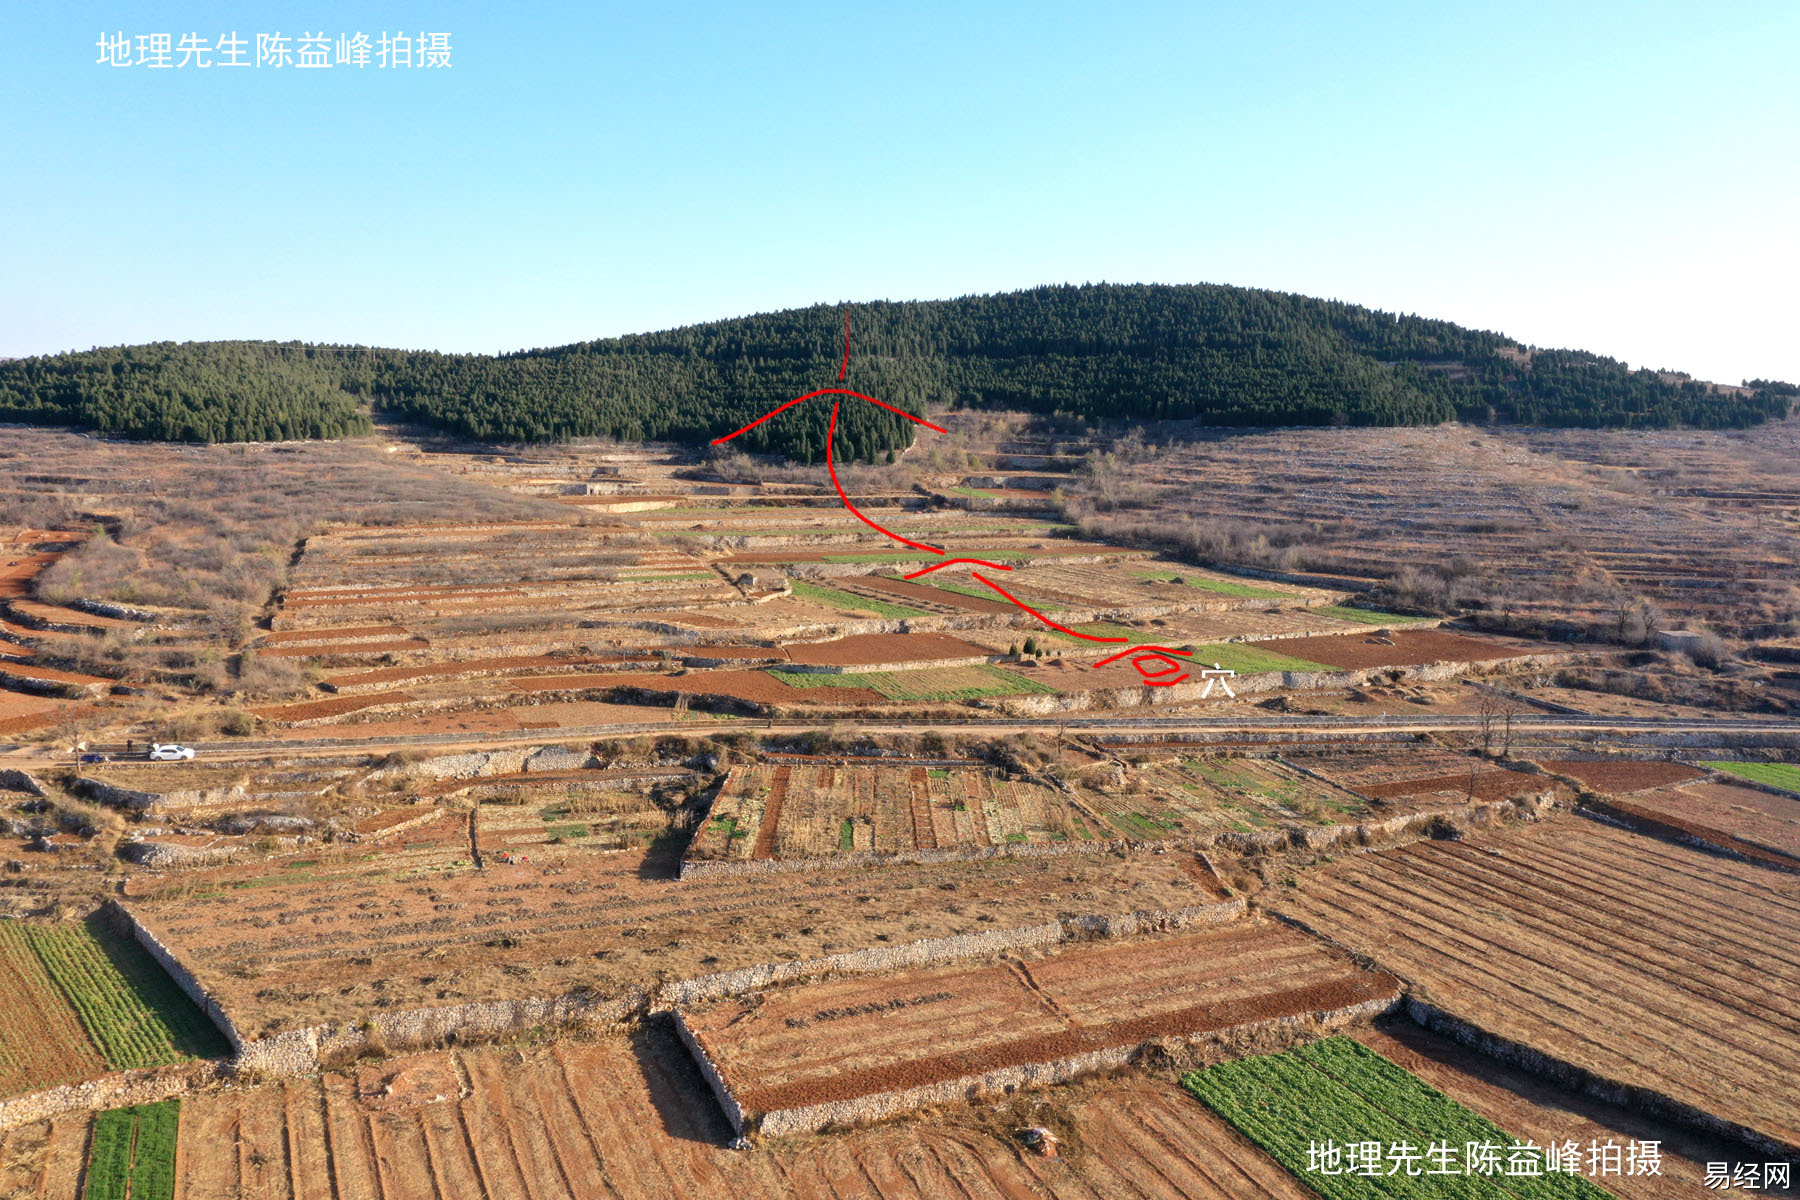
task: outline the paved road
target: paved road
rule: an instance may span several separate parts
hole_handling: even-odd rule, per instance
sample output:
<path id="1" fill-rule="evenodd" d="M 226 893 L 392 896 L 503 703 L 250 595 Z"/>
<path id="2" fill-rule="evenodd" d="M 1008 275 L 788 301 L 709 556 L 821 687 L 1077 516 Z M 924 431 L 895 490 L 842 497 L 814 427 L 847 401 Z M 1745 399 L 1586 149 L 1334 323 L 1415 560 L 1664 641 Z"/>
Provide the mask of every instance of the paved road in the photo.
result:
<path id="1" fill-rule="evenodd" d="M 1360 717 L 1283 715 L 1202 717 L 1189 715 L 1158 717 L 1114 713 L 1106 715 L 1078 714 L 1040 718 L 975 717 L 964 721 L 785 719 L 687 720 L 479 734 L 459 733 L 365 739 L 249 739 L 194 744 L 204 760 L 218 761 L 270 757 L 317 757 L 347 754 L 381 754 L 412 749 L 440 751 L 491 750 L 603 738 L 667 734 L 700 737 L 713 733 L 800 732 L 813 729 L 916 734 L 930 728 L 947 733 L 1001 735 L 1025 731 L 1045 732 L 1055 730 L 1116 734 L 1341 734 L 1476 732 L 1486 717 L 1460 714 Z M 1588 715 L 1530 714 L 1514 716 L 1511 726 L 1514 741 L 1528 735 L 1635 734 L 1693 734 L 1727 740 L 1748 735 L 1774 735 L 1800 739 L 1800 718 L 1719 716 L 1706 718 L 1606 717 Z M 35 746 L 0 753 L 0 765 L 43 765 L 68 759 Z"/>

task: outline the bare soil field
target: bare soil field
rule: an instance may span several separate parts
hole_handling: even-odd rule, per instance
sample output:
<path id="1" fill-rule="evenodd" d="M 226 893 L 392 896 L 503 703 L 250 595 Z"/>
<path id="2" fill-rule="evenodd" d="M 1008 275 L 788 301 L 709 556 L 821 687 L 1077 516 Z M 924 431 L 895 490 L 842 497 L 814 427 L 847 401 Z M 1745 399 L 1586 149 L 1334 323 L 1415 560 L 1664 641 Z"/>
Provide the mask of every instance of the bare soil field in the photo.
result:
<path id="1" fill-rule="evenodd" d="M 569 844 L 532 854 L 530 864 L 470 867 L 466 817 L 448 813 L 441 824 L 408 831 L 395 849 L 324 851 L 276 871 L 253 865 L 187 872 L 175 880 L 134 875 L 126 903 L 195 973 L 249 1036 L 354 1017 L 368 1007 L 426 1007 L 474 1000 L 558 995 L 580 986 L 610 995 L 657 981 L 916 940 L 1042 923 L 1065 913 L 1164 911 L 1210 901 L 1176 854 L 1088 854 L 1056 859 L 999 859 L 804 875 L 754 875 L 726 880 L 675 880 L 673 854 L 665 850 L 596 851 Z"/>
<path id="2" fill-rule="evenodd" d="M 1800 800 L 1730 783 L 1693 783 L 1633 793 L 1630 800 L 1633 807 L 1658 816 L 1689 822 L 1795 856 L 1800 856 Z"/>
<path id="3" fill-rule="evenodd" d="M 1800 1052 L 1800 955 L 1792 935 L 1800 916 L 1800 880 L 1577 818 L 1557 818 L 1455 842 L 1433 841 L 1362 855 L 1302 873 L 1277 908 L 1396 972 L 1443 1009 L 1483 1029 L 1610 1079 L 1654 1090 L 1789 1146 L 1800 1144 L 1800 1086 L 1785 1068 Z"/>
<path id="4" fill-rule="evenodd" d="M 1261 649 L 1327 665 L 1342 670 L 1421 665 L 1434 662 L 1485 662 L 1552 651 L 1556 648 L 1512 639 L 1470 636 L 1441 630 L 1397 630 L 1384 634 L 1355 634 L 1277 639 L 1259 643 Z"/>
<path id="5" fill-rule="evenodd" d="M 1030 1064 L 1048 1064 L 1157 1038 L 1198 1036 L 1256 1022 L 1338 1010 L 1399 995 L 1394 980 L 1378 972 L 1364 972 L 1325 944 L 1283 925 L 1256 922 L 1121 944 L 1066 947 L 1044 957 L 1016 957 L 1002 963 L 805 984 L 681 1009 L 676 1017 L 707 1056 L 751 1125 L 775 1113 L 848 1102 L 963 1080 Z"/>
<path id="6" fill-rule="evenodd" d="M 1707 778 L 1707 772 L 1687 764 L 1663 761 L 1596 760 L 1537 760 L 1545 770 L 1574 777 L 1595 791 L 1612 794 L 1626 794 Z"/>
<path id="7" fill-rule="evenodd" d="M 1304 1200 L 1313 1194 L 1168 1080 L 1100 1080 L 1064 1088 L 1053 1107 L 1018 1105 L 1004 1114 L 948 1110 L 924 1118 L 824 1137 L 783 1138 L 748 1153 L 726 1149 L 729 1130 L 673 1036 L 653 1031 L 635 1038 L 413 1056 L 345 1072 L 189 1098 L 183 1102 L 177 1194 L 187 1200 L 307 1200 L 338 1196 L 390 1200 L 461 1200 L 472 1195 L 689 1200 L 986 1200 L 1040 1196 L 1055 1200 L 1239 1200 L 1248 1195 Z M 0 1182 L 14 1191 L 51 1200 L 75 1200 L 86 1155 L 86 1116 L 27 1125 L 0 1136 Z M 1046 1160 L 1022 1146 L 1018 1127 L 1050 1120 L 1065 1138 L 1061 1157 Z"/>

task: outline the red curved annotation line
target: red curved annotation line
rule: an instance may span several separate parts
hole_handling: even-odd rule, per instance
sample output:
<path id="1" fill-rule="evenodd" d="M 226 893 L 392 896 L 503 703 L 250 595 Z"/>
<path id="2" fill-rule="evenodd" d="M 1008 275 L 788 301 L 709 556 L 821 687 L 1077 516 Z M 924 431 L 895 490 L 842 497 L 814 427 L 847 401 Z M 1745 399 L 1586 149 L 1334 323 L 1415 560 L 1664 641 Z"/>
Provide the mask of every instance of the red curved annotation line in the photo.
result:
<path id="1" fill-rule="evenodd" d="M 998 570 L 1009 571 L 1014 569 L 1010 566 L 974 558 L 953 558 L 940 563 L 933 564 L 927 567 L 905 575 L 904 578 L 910 580 L 946 567 L 957 564 L 971 563 L 991 567 Z"/>
<path id="2" fill-rule="evenodd" d="M 826 461 L 832 482 L 846 508 L 862 522 L 893 540 L 940 555 L 945 552 L 942 548 L 915 541 L 893 532 L 872 521 L 851 503 L 836 474 L 832 450 L 840 401 L 834 401 L 829 424 L 826 448 Z"/>
<path id="3" fill-rule="evenodd" d="M 871 396 L 844 388 L 827 388 L 816 390 L 790 400 L 732 433 L 713 440 L 711 444 L 716 445 L 726 442 L 756 427 L 789 408 L 813 397 L 824 395 L 844 395 L 863 399 L 925 427 L 941 433 L 949 432 L 940 426 L 890 405 Z"/>
<path id="4" fill-rule="evenodd" d="M 1098 642 L 1115 643 L 1129 641 L 1126 637 L 1100 637 L 1081 633 L 1058 623 L 1023 602 L 977 571 L 971 573 L 974 578 L 982 582 L 1025 611 L 1029 613 L 1053 628 L 1080 639 Z"/>

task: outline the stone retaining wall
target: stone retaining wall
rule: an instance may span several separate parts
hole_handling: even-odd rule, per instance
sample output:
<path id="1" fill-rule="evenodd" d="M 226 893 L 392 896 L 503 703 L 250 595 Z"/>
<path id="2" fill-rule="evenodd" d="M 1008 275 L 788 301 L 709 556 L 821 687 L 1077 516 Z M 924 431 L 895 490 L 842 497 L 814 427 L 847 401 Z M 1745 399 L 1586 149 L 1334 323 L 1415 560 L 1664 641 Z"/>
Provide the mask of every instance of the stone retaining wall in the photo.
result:
<path id="1" fill-rule="evenodd" d="M 1569 1089 L 1664 1120 L 1672 1121 L 1738 1142 L 1769 1158 L 1793 1159 L 1800 1156 L 1800 1143 L 1787 1143 L 1755 1129 L 1721 1117 L 1651 1089 L 1614 1080 L 1498 1034 L 1414 996 L 1405 1000 L 1406 1013 L 1420 1026 L 1449 1037 L 1489 1057 L 1527 1071 Z"/>
<path id="2" fill-rule="evenodd" d="M 98 1078 L 0 1100 L 0 1132 L 72 1112 L 89 1111 L 151 1103 L 188 1093 L 230 1077 L 230 1068 L 225 1062 L 203 1061 L 170 1066 L 111 1073 Z"/>
<path id="3" fill-rule="evenodd" d="M 1050 1062 L 1025 1063 L 932 1084 L 759 1114 L 746 1115 L 677 1013 L 677 1026 L 737 1131 L 741 1134 L 753 1125 L 762 1135 L 783 1136 L 877 1121 L 916 1108 L 976 1098 L 987 1094 L 1063 1083 L 1084 1075 L 1126 1067 L 1153 1043 L 1186 1039 L 1159 1039 L 1098 1049 Z M 1242 1035 L 1285 1028 L 1325 1034 L 1394 1009 L 1401 1002 L 1397 993 L 1337 1009 L 1250 1022 L 1230 1028 L 1232 1033 Z"/>

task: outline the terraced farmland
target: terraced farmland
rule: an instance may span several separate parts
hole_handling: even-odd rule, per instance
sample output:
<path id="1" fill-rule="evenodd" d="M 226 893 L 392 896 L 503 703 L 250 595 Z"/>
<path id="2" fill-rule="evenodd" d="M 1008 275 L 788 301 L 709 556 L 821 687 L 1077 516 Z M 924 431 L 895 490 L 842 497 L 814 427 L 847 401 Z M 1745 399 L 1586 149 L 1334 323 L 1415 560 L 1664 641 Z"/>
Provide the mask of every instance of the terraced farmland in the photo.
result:
<path id="1" fill-rule="evenodd" d="M 169 1100 L 158 1103 L 103 1111 L 95 1116 L 82 1200 L 173 1200 L 176 1193 L 177 1143 L 181 1101 Z"/>
<path id="2" fill-rule="evenodd" d="M 903 856 L 932 852 L 978 854 L 997 846 L 1097 843 L 1120 835 L 1054 789 L 1042 783 L 1011 781 L 986 768 L 909 765 L 806 765 L 757 764 L 732 768 L 686 855 L 687 871 L 701 864 L 785 860 L 796 866 L 850 852 Z"/>
<path id="3" fill-rule="evenodd" d="M 0 1097 L 7 1096 L 99 1075 L 107 1069 L 107 1063 L 85 1031 L 76 1013 L 48 975 L 23 925 L 10 923 L 0 924 L 0 996 L 7 998 L 0 1006 Z"/>
<path id="4" fill-rule="evenodd" d="M 229 1049 L 221 1033 L 149 955 L 134 943 L 92 919 L 84 924 L 26 925 L 20 930 L 112 1068 L 120 1069 L 163 1065 L 187 1058 L 223 1056 Z"/>
<path id="5" fill-rule="evenodd" d="M 859 1200 L 875 1190 L 886 1200 L 988 1200 L 1039 1195 L 1052 1200 L 1116 1200 L 1121 1197 L 1238 1200 L 1250 1195 L 1303 1200 L 1313 1194 L 1174 1084 L 1150 1079 L 1099 1080 L 1066 1088 L 1068 1117 L 1081 1134 L 1078 1158 L 1046 1159 L 1020 1152 L 1012 1131 L 972 1111 L 947 1110 L 929 1119 L 846 1131 L 828 1138 L 778 1141 L 748 1153 L 723 1148 L 731 1133 L 683 1049 L 655 1029 L 643 1035 L 522 1050 L 474 1050 L 416 1056 L 349 1072 L 191 1098 L 183 1103 L 181 1137 L 212 1152 L 184 1155 L 180 1191 L 185 1200 L 237 1200 L 241 1197 L 365 1196 L 375 1200 L 460 1200 L 471 1195 L 604 1198 L 690 1200 Z M 80 1131 L 42 1125 L 15 1132 L 6 1141 L 7 1158 L 57 1178 L 79 1163 Z"/>
<path id="6" fill-rule="evenodd" d="M 1214 899 L 1196 880 L 1190 855 L 1118 853 L 897 865 L 870 872 L 751 875 L 722 880 L 675 880 L 668 852 L 639 845 L 618 852 L 605 837 L 530 844 L 528 864 L 470 864 L 467 814 L 451 813 L 377 848 L 354 847 L 271 870 L 261 865 L 192 870 L 175 882 L 139 877 L 125 903 L 189 967 L 248 1037 L 332 1021 L 357 1021 L 373 1007 L 411 1009 L 583 991 L 604 998 L 658 985 L 658 981 L 1053 921 L 1063 914 L 1111 915 L 1179 910 Z"/>
<path id="7" fill-rule="evenodd" d="M 1251 922 L 1127 943 L 1069 947 L 1045 956 L 1016 957 L 1005 962 L 818 982 L 684 1008 L 677 1015 L 683 1030 L 717 1071 L 728 1116 L 771 1132 L 807 1129 L 967 1096 L 982 1078 L 991 1084 L 1050 1081 L 1058 1072 L 1123 1062 L 1137 1045 L 1158 1037 L 1189 1037 L 1294 1017 L 1330 1021 L 1387 1007 L 1399 994 L 1391 977 L 1361 970 L 1325 944 L 1283 925 Z"/>
<path id="8" fill-rule="evenodd" d="M 1514 1197 L 1518 1200 L 1604 1200 L 1609 1194 L 1579 1174 L 1584 1158 L 1568 1173 L 1537 1147 L 1526 1148 L 1504 1130 L 1442 1094 L 1367 1047 L 1345 1037 L 1334 1037 L 1284 1053 L 1235 1059 L 1185 1076 L 1182 1084 L 1327 1200 L 1360 1200 L 1397 1194 L 1422 1198 Z M 1385 1151 L 1371 1165 L 1345 1164 L 1343 1154 L 1321 1160 L 1316 1146 L 1352 1147 L 1373 1141 Z M 1400 1162 L 1388 1156 L 1387 1147 L 1411 1146 L 1416 1158 Z M 1493 1158 L 1471 1155 L 1469 1147 L 1493 1147 Z"/>
<path id="9" fill-rule="evenodd" d="M 1451 1015 L 1606 1079 L 1653 1090 L 1779 1145 L 1800 1145 L 1800 1084 L 1786 1066 L 1800 1056 L 1800 959 L 1792 933 L 1800 923 L 1800 899 L 1784 875 L 1575 818 L 1559 818 L 1459 842 L 1431 841 L 1345 860 L 1300 874 L 1277 908 L 1398 972 Z"/>

